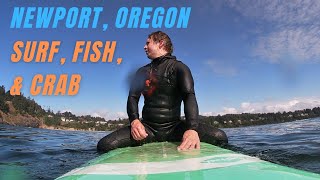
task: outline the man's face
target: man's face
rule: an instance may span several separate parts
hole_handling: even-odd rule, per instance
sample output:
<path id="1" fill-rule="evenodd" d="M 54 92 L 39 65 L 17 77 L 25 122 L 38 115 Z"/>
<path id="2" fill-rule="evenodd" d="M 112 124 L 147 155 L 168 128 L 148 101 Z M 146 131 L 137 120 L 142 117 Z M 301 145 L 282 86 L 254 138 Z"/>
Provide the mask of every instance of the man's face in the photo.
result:
<path id="1" fill-rule="evenodd" d="M 144 49 L 148 58 L 150 59 L 154 59 L 160 56 L 161 56 L 160 51 L 160 43 L 156 43 L 150 38 L 149 37 L 146 41 L 146 43 L 144 47 Z"/>

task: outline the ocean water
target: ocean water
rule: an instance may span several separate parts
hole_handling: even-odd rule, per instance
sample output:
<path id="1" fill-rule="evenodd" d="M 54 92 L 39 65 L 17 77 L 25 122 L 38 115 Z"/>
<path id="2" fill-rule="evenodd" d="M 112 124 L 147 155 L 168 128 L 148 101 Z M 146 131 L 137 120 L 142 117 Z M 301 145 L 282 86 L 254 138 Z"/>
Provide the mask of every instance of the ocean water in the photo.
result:
<path id="1" fill-rule="evenodd" d="M 0 180 L 5 179 L 54 179 L 100 155 L 96 151 L 96 142 L 110 132 L 92 132 L 74 131 L 54 130 L 9 126 L 7 125 L 0 125 Z M 223 129 L 227 134 L 229 138 L 229 146 L 226 148 L 249 155 L 258 157 L 265 160 L 292 167 L 320 174 L 320 118 L 314 118 L 279 124 L 275 124 L 237 128 L 231 128 Z"/>
<path id="2" fill-rule="evenodd" d="M 229 137 L 230 141 L 229 143 L 231 147 L 229 149 L 249 155 L 261 158 L 262 159 L 279 164 L 320 174 L 320 118 L 314 118 L 312 119 L 308 119 L 284 123 L 238 128 L 230 128 L 225 130 Z"/>

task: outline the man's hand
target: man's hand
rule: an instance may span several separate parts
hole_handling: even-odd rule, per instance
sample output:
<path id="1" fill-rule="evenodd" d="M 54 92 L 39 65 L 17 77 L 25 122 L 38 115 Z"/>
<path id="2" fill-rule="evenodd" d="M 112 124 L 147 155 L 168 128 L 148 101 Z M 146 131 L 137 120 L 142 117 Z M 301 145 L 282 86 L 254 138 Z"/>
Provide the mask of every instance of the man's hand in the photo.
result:
<path id="1" fill-rule="evenodd" d="M 148 135 L 145 130 L 145 128 L 143 124 L 141 123 L 139 119 L 134 119 L 136 120 L 132 121 L 131 126 L 131 134 L 136 141 L 137 139 L 137 141 L 145 139 Z"/>
<path id="2" fill-rule="evenodd" d="M 176 149 L 180 150 L 187 150 L 196 149 L 200 149 L 200 140 L 198 134 L 195 130 L 189 130 L 185 131 L 185 132 L 183 136 L 181 145 Z"/>

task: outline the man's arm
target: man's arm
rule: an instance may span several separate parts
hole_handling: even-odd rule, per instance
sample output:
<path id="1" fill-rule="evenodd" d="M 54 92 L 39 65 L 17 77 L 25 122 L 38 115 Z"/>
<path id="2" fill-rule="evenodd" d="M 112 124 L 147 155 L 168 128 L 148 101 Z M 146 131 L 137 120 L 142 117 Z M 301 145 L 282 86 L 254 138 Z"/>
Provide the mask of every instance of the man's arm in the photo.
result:
<path id="1" fill-rule="evenodd" d="M 143 125 L 140 121 L 139 118 L 139 112 L 138 105 L 141 94 L 144 84 L 143 79 L 144 81 L 143 72 L 141 68 L 137 71 L 137 72 L 131 83 L 127 103 L 127 112 L 129 119 L 131 127 L 131 133 L 132 137 L 136 140 L 141 140 L 147 137 L 148 134 L 147 134 Z"/>
<path id="2" fill-rule="evenodd" d="M 138 69 L 134 76 L 131 80 L 130 84 L 130 88 L 127 101 L 127 112 L 129 119 L 129 120 L 131 124 L 133 120 L 139 119 L 139 112 L 138 105 L 141 94 L 141 93 L 143 90 L 144 85 L 143 80 L 144 80 L 143 73 L 143 68 L 139 68 L 141 69 Z"/>
<path id="3" fill-rule="evenodd" d="M 178 85 L 179 89 L 182 94 L 182 98 L 184 103 L 184 110 L 186 121 L 187 129 L 184 134 L 183 136 L 181 145 L 177 148 L 180 150 L 193 149 L 200 149 L 200 141 L 199 136 L 197 132 L 198 124 L 198 117 L 199 113 L 198 106 L 195 95 L 193 78 L 190 70 L 187 66 L 180 62 L 179 61 L 176 65 L 177 71 L 177 75 Z"/>

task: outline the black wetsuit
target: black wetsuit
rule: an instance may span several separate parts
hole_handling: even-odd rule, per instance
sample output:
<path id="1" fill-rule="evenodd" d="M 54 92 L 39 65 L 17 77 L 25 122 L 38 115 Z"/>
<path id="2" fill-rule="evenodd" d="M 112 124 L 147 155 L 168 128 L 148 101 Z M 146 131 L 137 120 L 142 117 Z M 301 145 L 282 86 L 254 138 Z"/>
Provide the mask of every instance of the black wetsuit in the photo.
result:
<path id="1" fill-rule="evenodd" d="M 127 103 L 127 111 L 130 123 L 135 119 L 139 119 L 138 104 L 141 94 L 143 94 L 145 99 L 141 121 L 145 128 L 148 135 L 146 139 L 139 141 L 134 140 L 131 134 L 131 127 L 124 127 L 106 136 L 100 140 L 97 147 L 99 151 L 106 152 L 115 148 L 140 145 L 145 143 L 159 141 L 181 141 L 184 132 L 191 129 L 197 131 L 201 141 L 217 145 L 224 144 L 228 142 L 226 134 L 222 131 L 218 129 L 198 122 L 198 107 L 195 95 L 193 78 L 188 67 L 180 61 L 176 60 L 175 56 L 166 55 L 152 60 L 152 62 L 138 70 L 131 86 Z M 181 120 L 180 116 L 181 112 L 181 104 L 182 100 L 184 104 L 185 120 Z"/>

